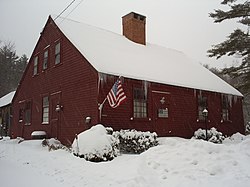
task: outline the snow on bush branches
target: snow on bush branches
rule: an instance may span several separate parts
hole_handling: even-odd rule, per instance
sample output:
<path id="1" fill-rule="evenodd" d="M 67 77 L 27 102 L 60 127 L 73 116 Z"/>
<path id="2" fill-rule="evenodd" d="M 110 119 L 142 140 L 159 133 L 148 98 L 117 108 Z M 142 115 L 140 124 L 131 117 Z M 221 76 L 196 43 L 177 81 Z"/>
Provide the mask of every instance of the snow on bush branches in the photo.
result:
<path id="1" fill-rule="evenodd" d="M 143 152 L 150 148 L 150 147 L 158 145 L 158 141 L 156 140 L 157 136 L 157 134 L 155 133 L 145 132 L 137 131 L 133 129 L 134 130 L 123 130 L 117 131 L 113 133 L 113 136 L 119 139 L 119 147 L 121 152 L 126 153 L 136 153 L 138 154 Z"/>
<path id="2" fill-rule="evenodd" d="M 123 153 L 140 153 L 148 149 L 153 146 L 157 145 L 158 143 L 156 139 L 158 134 L 147 132 L 142 132 L 134 130 L 124 130 L 113 132 L 113 128 L 105 128 L 103 125 L 99 124 L 98 125 L 91 127 L 91 129 L 85 131 L 77 135 L 72 145 L 72 150 L 74 155 L 85 159 L 89 161 L 97 162 L 106 161 L 110 161 L 120 153 L 120 151 Z"/>
<path id="3" fill-rule="evenodd" d="M 249 134 L 250 134 L 250 122 L 247 122 L 245 129 L 246 133 Z"/>
<path id="4" fill-rule="evenodd" d="M 194 132 L 194 138 L 199 139 L 208 140 L 209 142 L 218 143 L 222 143 L 222 142 L 225 138 L 222 133 L 217 131 L 216 128 L 213 127 L 209 130 L 207 130 L 207 139 L 206 136 L 206 130 L 202 129 L 198 129 L 198 130 Z"/>
<path id="5" fill-rule="evenodd" d="M 60 141 L 54 138 L 49 138 L 51 139 L 43 139 L 42 142 L 42 146 L 46 147 L 47 146 L 49 151 L 54 150 L 63 149 L 68 150 L 68 148 L 62 144 L 61 143 Z"/>
<path id="6" fill-rule="evenodd" d="M 112 135 L 107 135 L 107 131 L 103 125 L 99 124 L 95 126 L 94 126 L 87 130 L 77 135 L 72 145 L 73 154 L 80 157 L 85 159 L 86 160 L 96 162 L 107 161 L 111 160 L 118 155 L 119 151 L 117 147 L 118 142 L 117 141 Z"/>

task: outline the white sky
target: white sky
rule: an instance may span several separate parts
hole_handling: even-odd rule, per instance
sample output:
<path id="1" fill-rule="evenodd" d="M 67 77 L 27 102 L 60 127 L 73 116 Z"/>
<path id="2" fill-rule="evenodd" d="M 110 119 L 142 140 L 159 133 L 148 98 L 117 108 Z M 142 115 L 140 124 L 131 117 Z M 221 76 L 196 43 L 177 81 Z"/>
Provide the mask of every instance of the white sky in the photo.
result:
<path id="1" fill-rule="evenodd" d="M 231 58 L 223 58 L 219 61 L 207 57 L 207 50 L 211 48 L 211 45 L 217 44 L 223 41 L 235 28 L 241 26 L 235 22 L 229 21 L 219 24 L 214 24 L 212 19 L 207 15 L 215 9 L 222 8 L 227 8 L 220 5 L 221 0 L 154 0 L 100 0 L 75 0 L 74 4 L 61 16 L 67 16 L 78 3 L 82 2 L 68 17 L 68 18 L 92 25 L 121 34 L 121 17 L 126 14 L 132 11 L 140 13 L 147 17 L 147 42 L 152 43 L 182 51 L 192 58 L 201 63 L 216 67 L 221 67 L 230 66 L 235 63 L 235 59 Z M 30 56 L 49 15 L 54 14 L 58 15 L 72 0 L 0 0 L 0 40 L 5 41 L 11 41 L 15 43 L 17 53 L 20 57 L 23 54 Z"/>

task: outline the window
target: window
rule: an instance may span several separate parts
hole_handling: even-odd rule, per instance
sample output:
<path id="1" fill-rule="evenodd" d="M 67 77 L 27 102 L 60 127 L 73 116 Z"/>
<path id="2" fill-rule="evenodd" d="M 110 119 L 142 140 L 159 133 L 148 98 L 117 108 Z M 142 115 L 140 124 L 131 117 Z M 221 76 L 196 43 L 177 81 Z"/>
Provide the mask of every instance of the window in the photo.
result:
<path id="1" fill-rule="evenodd" d="M 225 95 L 223 95 L 222 98 L 222 120 L 225 121 L 229 121 L 229 107 L 230 103 L 229 105 L 229 100 L 227 96 Z"/>
<path id="2" fill-rule="evenodd" d="M 43 70 L 47 69 L 48 67 L 48 49 L 44 52 L 43 65 Z"/>
<path id="3" fill-rule="evenodd" d="M 27 101 L 25 105 L 25 117 L 24 115 L 25 119 L 25 123 L 26 125 L 30 125 L 31 121 L 31 101 Z"/>
<path id="4" fill-rule="evenodd" d="M 205 120 L 205 117 L 203 113 L 203 110 L 207 108 L 207 97 L 206 97 L 199 95 L 198 98 L 198 119 L 201 120 Z"/>
<path id="5" fill-rule="evenodd" d="M 59 64 L 60 62 L 60 43 L 57 43 L 55 47 L 55 64 Z"/>
<path id="6" fill-rule="evenodd" d="M 49 97 L 47 96 L 45 97 L 43 97 L 43 112 L 42 116 L 43 114 L 42 119 L 42 123 L 44 124 L 48 124 L 49 122 Z"/>
<path id="7" fill-rule="evenodd" d="M 166 109 L 158 109 L 158 117 L 161 118 L 168 118 L 168 108 L 164 108 Z"/>
<path id="8" fill-rule="evenodd" d="M 23 122 L 23 118 L 24 110 L 22 107 L 20 110 L 19 108 L 19 122 Z"/>
<path id="9" fill-rule="evenodd" d="M 136 118 L 146 118 L 147 116 L 147 100 L 145 91 L 143 89 L 135 88 L 133 92 L 133 96 L 134 100 L 133 102 L 134 116 Z"/>
<path id="10" fill-rule="evenodd" d="M 37 75 L 38 73 L 38 57 L 37 55 L 34 59 L 34 64 L 33 75 Z"/>

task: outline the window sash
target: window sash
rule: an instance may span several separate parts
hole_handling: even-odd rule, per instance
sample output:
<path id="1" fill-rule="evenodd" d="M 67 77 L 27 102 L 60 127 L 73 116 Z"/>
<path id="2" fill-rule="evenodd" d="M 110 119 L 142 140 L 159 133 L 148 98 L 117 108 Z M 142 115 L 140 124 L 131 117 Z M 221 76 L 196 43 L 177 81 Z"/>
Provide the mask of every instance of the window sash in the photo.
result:
<path id="1" fill-rule="evenodd" d="M 25 109 L 24 114 L 25 124 L 30 124 L 31 122 L 31 101 L 27 101 L 25 105 Z"/>
<path id="2" fill-rule="evenodd" d="M 42 122 L 44 123 L 48 123 L 49 121 L 49 107 L 44 107 L 43 110 L 43 117 Z"/>
<path id="3" fill-rule="evenodd" d="M 46 69 L 47 69 L 48 65 L 48 51 L 47 49 L 44 53 L 44 57 L 43 66 L 43 70 Z"/>
<path id="4" fill-rule="evenodd" d="M 19 122 L 22 122 L 23 121 L 24 109 L 20 108 L 22 109 L 19 109 Z"/>
<path id="5" fill-rule="evenodd" d="M 42 119 L 42 123 L 48 123 L 49 121 L 49 97 L 47 96 L 45 97 L 43 97 L 43 108 Z"/>
<path id="6" fill-rule="evenodd" d="M 31 122 L 31 109 L 26 109 L 25 112 L 25 124 L 30 124 Z"/>
<path id="7" fill-rule="evenodd" d="M 49 100 L 48 96 L 44 97 L 43 98 L 43 107 L 49 106 Z"/>
<path id="8" fill-rule="evenodd" d="M 229 110 L 227 109 L 222 109 L 222 117 L 223 121 L 229 121 Z"/>
<path id="9" fill-rule="evenodd" d="M 198 119 L 201 120 L 205 120 L 205 116 L 203 114 L 203 110 L 207 107 L 198 106 Z"/>
<path id="10" fill-rule="evenodd" d="M 134 114 L 134 118 L 146 118 L 147 116 L 147 101 L 145 93 L 143 89 L 141 89 L 135 88 L 134 91 L 134 95 L 133 93 L 134 99 L 133 104 Z"/>
<path id="11" fill-rule="evenodd" d="M 230 104 L 229 103 L 228 96 L 227 98 L 224 94 L 222 97 L 222 120 L 225 121 L 229 121 L 230 120 L 229 109 Z"/>
<path id="12" fill-rule="evenodd" d="M 37 55 L 34 59 L 34 66 L 33 75 L 36 75 L 38 72 L 38 57 Z"/>
<path id="13" fill-rule="evenodd" d="M 205 120 L 205 116 L 203 114 L 204 109 L 208 108 L 207 107 L 207 97 L 201 96 L 202 95 L 198 96 L 198 119 L 203 121 Z"/>
<path id="14" fill-rule="evenodd" d="M 55 64 L 59 64 L 60 62 L 60 43 L 57 43 L 55 47 Z"/>

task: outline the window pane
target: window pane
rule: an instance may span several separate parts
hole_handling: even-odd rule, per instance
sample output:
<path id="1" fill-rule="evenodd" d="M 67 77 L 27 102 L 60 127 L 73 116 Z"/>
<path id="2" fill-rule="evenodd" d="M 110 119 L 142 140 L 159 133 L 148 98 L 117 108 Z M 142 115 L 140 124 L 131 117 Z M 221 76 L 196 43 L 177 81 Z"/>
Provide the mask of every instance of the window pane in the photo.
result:
<path id="1" fill-rule="evenodd" d="M 45 97 L 43 97 L 43 107 L 42 122 L 44 123 L 48 123 L 49 121 L 49 97 L 47 96 Z"/>
<path id="2" fill-rule="evenodd" d="M 56 43 L 55 50 L 55 64 L 59 64 L 60 62 L 60 43 L 58 43 L 57 45 Z"/>
<path id="3" fill-rule="evenodd" d="M 59 54 L 60 52 L 60 43 L 57 43 L 55 47 L 55 54 Z"/>
<path id="4" fill-rule="evenodd" d="M 201 96 L 202 95 L 198 96 L 198 119 L 201 120 L 205 120 L 205 117 L 203 113 L 203 110 L 207 108 L 207 97 Z"/>
<path id="5" fill-rule="evenodd" d="M 33 75 L 36 75 L 38 72 L 38 57 L 37 55 L 34 59 L 34 66 Z"/>
<path id="6" fill-rule="evenodd" d="M 44 58 L 43 65 L 43 69 L 47 69 L 48 63 L 48 51 L 47 49 L 44 53 Z"/>
<path id="7" fill-rule="evenodd" d="M 222 118 L 224 121 L 228 121 L 229 119 L 229 111 L 227 109 L 223 109 L 222 112 Z"/>
<path id="8" fill-rule="evenodd" d="M 133 94 L 134 98 L 134 103 L 133 101 L 134 107 L 133 106 L 134 110 L 134 115 L 132 115 L 136 118 L 146 118 L 147 116 L 147 102 L 145 94 L 145 91 L 143 89 L 135 88 L 134 88 Z"/>
<path id="9" fill-rule="evenodd" d="M 43 111 L 45 115 L 47 113 L 49 112 L 49 108 L 47 106 L 46 109 L 45 107 Z"/>
<path id="10" fill-rule="evenodd" d="M 43 100 L 43 107 L 50 105 L 49 104 L 49 98 L 48 97 L 44 97 Z"/>
<path id="11" fill-rule="evenodd" d="M 57 54 L 55 58 L 55 64 L 59 64 L 60 62 L 60 54 Z"/>
<path id="12" fill-rule="evenodd" d="M 31 122 L 31 111 L 32 110 L 28 109 L 26 110 L 25 111 L 25 123 L 28 124 Z"/>
<path id="13" fill-rule="evenodd" d="M 44 53 L 44 58 L 48 58 L 48 51 L 47 49 Z"/>

